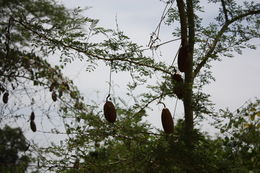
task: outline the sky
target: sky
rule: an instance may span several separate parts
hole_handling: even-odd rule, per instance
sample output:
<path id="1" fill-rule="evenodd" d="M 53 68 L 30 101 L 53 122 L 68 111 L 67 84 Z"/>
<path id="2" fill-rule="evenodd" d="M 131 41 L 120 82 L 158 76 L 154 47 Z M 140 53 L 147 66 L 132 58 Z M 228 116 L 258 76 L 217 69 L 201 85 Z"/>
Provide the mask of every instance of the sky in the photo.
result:
<path id="1" fill-rule="evenodd" d="M 60 0 L 66 7 L 71 8 L 79 7 L 83 8 L 88 7 L 92 7 L 85 11 L 84 15 L 97 19 L 99 19 L 99 25 L 108 28 L 116 29 L 116 18 L 120 29 L 134 41 L 140 45 L 147 46 L 152 32 L 154 31 L 160 20 L 165 4 L 158 0 L 83 0 Z M 211 99 L 216 105 L 216 109 L 223 109 L 228 107 L 232 110 L 235 110 L 248 100 L 252 100 L 256 97 L 260 97 L 260 85 L 259 74 L 260 58 L 259 59 L 260 49 L 255 50 L 244 50 L 242 55 L 235 54 L 234 58 L 229 58 L 223 57 L 221 62 L 213 62 L 211 69 L 216 80 L 209 85 L 205 86 L 204 91 L 212 96 Z M 90 73 L 84 71 L 85 64 L 77 61 L 67 67 L 65 74 L 74 80 L 85 97 L 94 99 L 98 102 L 104 102 L 108 89 L 108 76 L 109 68 L 101 64 L 94 72 Z M 122 73 L 118 74 L 113 74 L 112 78 L 115 95 L 120 95 L 124 96 L 126 92 L 125 87 L 130 78 L 127 73 Z M 160 48 L 155 56 L 169 62 L 173 59 L 178 48 L 180 42 L 173 42 Z M 156 127 L 161 128 L 160 119 L 160 111 L 162 107 L 154 105 L 155 106 L 150 116 L 146 120 L 150 122 Z M 206 13 L 202 15 L 207 18 L 206 23 L 210 21 L 215 16 L 218 9 L 211 5 L 209 5 L 203 0 L 205 7 L 204 9 Z M 162 42 L 174 39 L 171 34 L 171 26 L 164 25 L 161 30 L 160 38 Z M 181 118 L 183 114 L 182 102 L 179 100 L 176 113 L 177 118 Z M 173 113 L 175 100 L 168 100 L 166 104 Z M 259 47 L 260 45 L 260 40 L 253 40 Z"/>

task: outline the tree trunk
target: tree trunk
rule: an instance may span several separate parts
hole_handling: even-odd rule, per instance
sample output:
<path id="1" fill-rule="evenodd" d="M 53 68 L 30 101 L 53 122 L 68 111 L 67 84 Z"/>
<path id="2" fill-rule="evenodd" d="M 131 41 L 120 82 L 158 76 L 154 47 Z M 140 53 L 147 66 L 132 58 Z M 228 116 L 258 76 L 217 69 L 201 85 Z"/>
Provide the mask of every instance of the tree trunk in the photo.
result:
<path id="1" fill-rule="evenodd" d="M 186 67 L 185 74 L 184 95 L 183 102 L 184 106 L 185 120 L 185 142 L 188 146 L 192 146 L 192 142 L 193 122 L 193 115 L 192 98 L 193 76 L 193 55 L 194 47 L 195 33 L 194 16 L 193 1 L 191 0 L 186 0 L 186 5 L 183 0 L 176 0 L 180 18 L 182 46 L 187 47 L 187 52 L 188 50 L 187 56 Z"/>
<path id="2" fill-rule="evenodd" d="M 189 61 L 188 68 L 189 66 L 188 71 L 185 72 L 185 76 L 184 93 L 184 97 L 183 101 L 184 107 L 184 111 L 185 117 L 184 115 L 185 121 L 185 141 L 188 146 L 190 146 L 192 145 L 192 141 L 193 123 L 193 115 L 192 96 L 193 79 L 192 70 L 192 64 L 193 54 L 189 47 L 188 57 Z"/>
<path id="3" fill-rule="evenodd" d="M 193 107 L 192 100 L 193 78 L 193 55 L 195 38 L 194 9 L 192 0 L 186 0 L 187 8 L 188 28 L 188 49 L 187 66 L 187 70 L 185 73 L 185 91 L 183 103 L 184 103 L 185 121 L 185 139 L 186 143 L 188 146 L 192 146 L 193 139 Z"/>

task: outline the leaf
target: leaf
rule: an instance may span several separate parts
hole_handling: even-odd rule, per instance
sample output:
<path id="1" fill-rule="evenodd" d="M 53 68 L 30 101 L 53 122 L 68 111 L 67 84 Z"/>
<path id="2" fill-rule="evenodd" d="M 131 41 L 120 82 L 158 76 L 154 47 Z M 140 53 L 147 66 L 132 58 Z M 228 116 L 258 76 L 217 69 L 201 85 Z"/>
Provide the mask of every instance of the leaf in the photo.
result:
<path id="1" fill-rule="evenodd" d="M 257 114 L 253 114 L 250 116 L 250 120 L 253 121 L 255 120 L 255 115 Z"/>
<path id="2" fill-rule="evenodd" d="M 255 112 L 256 110 L 254 107 L 249 110 L 251 112 Z"/>
<path id="3" fill-rule="evenodd" d="M 245 129 L 246 128 L 248 128 L 252 125 L 248 123 L 244 124 Z"/>

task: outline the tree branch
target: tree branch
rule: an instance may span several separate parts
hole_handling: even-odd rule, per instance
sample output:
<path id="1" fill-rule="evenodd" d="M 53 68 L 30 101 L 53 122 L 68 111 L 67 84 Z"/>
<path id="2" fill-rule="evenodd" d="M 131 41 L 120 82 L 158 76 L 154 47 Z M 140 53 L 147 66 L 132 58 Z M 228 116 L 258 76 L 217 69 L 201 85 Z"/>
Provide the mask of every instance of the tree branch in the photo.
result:
<path id="1" fill-rule="evenodd" d="M 223 10 L 225 17 L 226 23 L 228 20 L 227 9 L 226 8 L 224 0 L 221 0 L 222 5 L 223 9 Z"/>
<path id="2" fill-rule="evenodd" d="M 176 3 L 177 1 L 177 5 L 179 13 L 180 18 L 181 32 L 181 41 L 183 46 L 186 46 L 187 44 L 187 18 L 185 10 L 185 5 L 183 0 L 177 0 Z"/>
<path id="3" fill-rule="evenodd" d="M 189 36 L 189 48 L 192 53 L 193 51 L 194 46 L 195 30 L 194 14 L 193 0 L 192 2 L 192 0 L 188 0 L 186 1 L 187 5 L 187 12 L 188 20 Z"/>
<path id="4" fill-rule="evenodd" d="M 149 64 L 137 61 L 135 61 L 130 58 L 122 58 L 118 57 L 114 58 L 99 56 L 101 55 L 94 54 L 86 50 L 76 47 L 75 46 L 66 44 L 59 40 L 57 40 L 53 38 L 51 38 L 44 34 L 37 32 L 39 31 L 34 30 L 30 27 L 28 26 L 24 23 L 16 20 L 16 22 L 20 23 L 21 25 L 35 34 L 44 39 L 57 44 L 57 43 L 61 45 L 62 47 L 71 49 L 80 53 L 82 53 L 86 55 L 86 56 L 93 57 L 100 60 L 109 61 L 118 61 L 127 62 L 131 64 L 137 65 L 138 66 L 147 67 L 156 71 L 160 71 L 164 73 L 172 75 L 172 73 L 166 69 L 154 66 L 154 64 Z"/>
<path id="5" fill-rule="evenodd" d="M 202 59 L 202 60 L 197 66 L 194 71 L 194 79 L 200 71 L 201 69 L 207 62 L 210 58 L 211 55 L 214 51 L 218 42 L 219 42 L 225 31 L 228 29 L 229 25 L 230 25 L 235 22 L 242 19 L 243 18 L 252 15 L 260 14 L 260 10 L 256 10 L 258 11 L 248 11 L 248 12 L 237 16 L 230 20 L 225 22 L 225 23 L 218 32 L 215 37 L 212 44 L 209 48 L 209 49 L 206 54 Z"/>

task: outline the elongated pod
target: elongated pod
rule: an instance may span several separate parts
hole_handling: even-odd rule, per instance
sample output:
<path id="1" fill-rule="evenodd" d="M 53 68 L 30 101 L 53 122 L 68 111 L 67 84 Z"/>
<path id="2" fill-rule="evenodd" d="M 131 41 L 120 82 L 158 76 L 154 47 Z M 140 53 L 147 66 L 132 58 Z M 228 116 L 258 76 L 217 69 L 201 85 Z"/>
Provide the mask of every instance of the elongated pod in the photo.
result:
<path id="1" fill-rule="evenodd" d="M 9 103 L 8 102 L 9 93 L 7 92 L 6 91 L 3 95 L 2 99 L 5 104 Z"/>
<path id="2" fill-rule="evenodd" d="M 116 120 L 117 115 L 116 114 L 116 110 L 112 102 L 110 101 L 106 101 L 106 103 L 104 105 L 103 110 L 104 108 L 104 113 L 105 117 L 108 122 L 114 123 Z"/>
<path id="3" fill-rule="evenodd" d="M 188 50 L 186 46 L 181 46 L 180 50 L 179 48 L 178 61 L 178 67 L 181 72 L 186 72 L 187 70 L 187 66 L 188 68 L 187 64 L 188 54 Z"/>
<path id="4" fill-rule="evenodd" d="M 33 112 L 31 112 L 30 120 L 33 121 L 34 121 L 35 117 L 35 113 Z"/>
<path id="5" fill-rule="evenodd" d="M 174 86 L 174 90 L 173 88 L 174 93 L 178 98 L 179 99 L 183 99 L 184 95 L 184 81 L 181 75 L 176 73 L 175 74 L 171 76 L 173 81 L 175 85 Z"/>
<path id="6" fill-rule="evenodd" d="M 53 91 L 51 96 L 53 101 L 56 102 L 57 100 L 57 96 L 56 92 Z"/>
<path id="7" fill-rule="evenodd" d="M 32 121 L 34 120 L 30 121 L 30 127 L 33 132 L 36 132 L 36 125 L 34 121 Z"/>
<path id="8" fill-rule="evenodd" d="M 161 116 L 162 125 L 165 133 L 167 134 L 172 133 L 174 129 L 174 125 L 172 116 L 168 108 L 163 108 Z"/>

